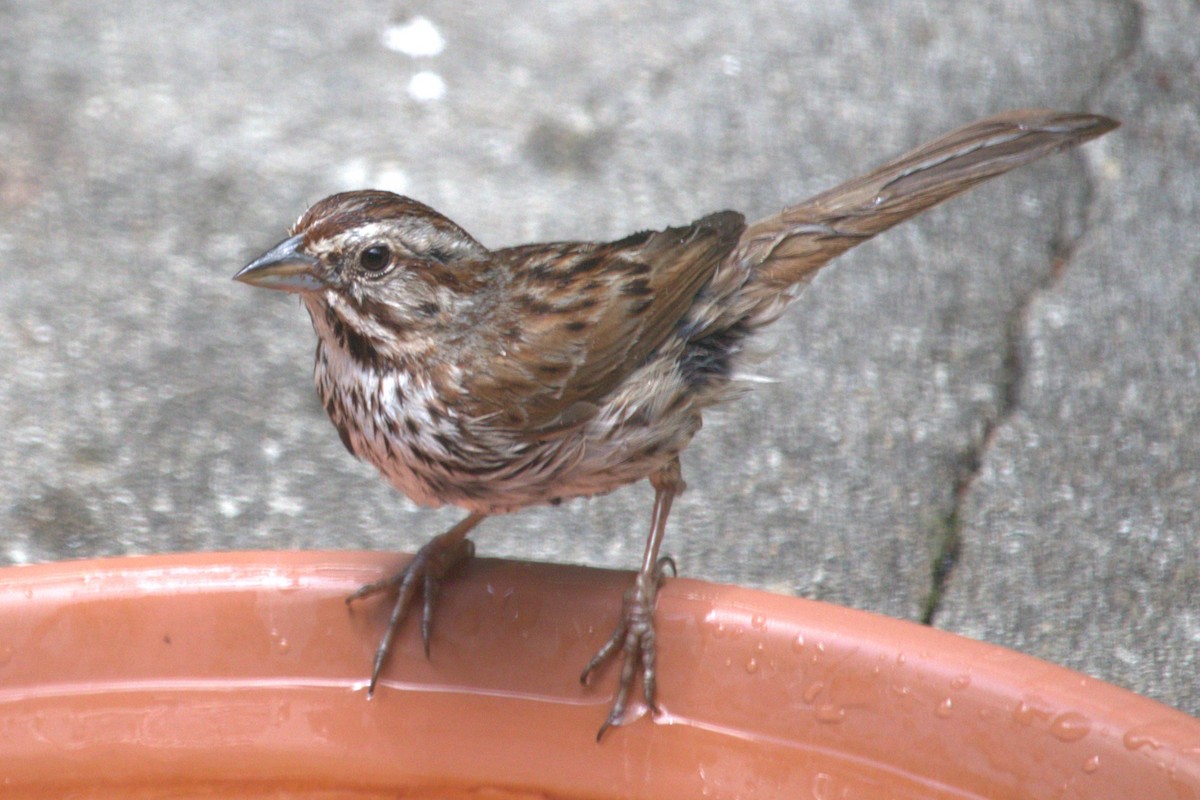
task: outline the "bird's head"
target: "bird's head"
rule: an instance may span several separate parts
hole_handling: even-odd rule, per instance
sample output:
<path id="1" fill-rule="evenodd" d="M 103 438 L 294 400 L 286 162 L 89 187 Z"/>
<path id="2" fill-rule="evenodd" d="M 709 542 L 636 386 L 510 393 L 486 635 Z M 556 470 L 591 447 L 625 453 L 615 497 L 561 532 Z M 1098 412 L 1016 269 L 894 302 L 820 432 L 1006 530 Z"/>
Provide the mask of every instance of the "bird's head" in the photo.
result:
<path id="1" fill-rule="evenodd" d="M 319 318 L 334 314 L 372 340 L 386 339 L 388 335 L 431 328 L 461 316 L 480 279 L 480 265 L 488 251 L 454 222 L 416 200 L 387 192 L 370 190 L 335 194 L 312 205 L 293 226 L 288 237 L 240 270 L 233 278 L 250 285 L 300 294 L 320 331 Z"/>

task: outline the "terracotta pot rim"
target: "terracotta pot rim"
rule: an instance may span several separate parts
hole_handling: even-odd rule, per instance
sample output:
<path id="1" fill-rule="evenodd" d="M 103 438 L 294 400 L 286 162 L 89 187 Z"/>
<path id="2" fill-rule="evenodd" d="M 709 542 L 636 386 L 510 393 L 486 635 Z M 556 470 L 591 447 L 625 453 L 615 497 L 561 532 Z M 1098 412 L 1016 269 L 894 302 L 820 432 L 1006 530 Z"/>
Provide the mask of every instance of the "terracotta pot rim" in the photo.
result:
<path id="1" fill-rule="evenodd" d="M 336 551 L 199 553 L 42 564 L 0 570 L 0 779 L 30 796 L 89 795 L 148 796 L 168 785 L 304 795 L 353 787 L 363 797 L 404 789 L 434 796 L 466 796 L 486 785 L 497 797 L 777 796 L 798 790 L 869 797 L 1066 796 L 1200 796 L 1200 721 L 1122 689 L 1013 651 L 900 620 L 812 601 L 682 579 L 668 581 L 659 599 L 661 713 L 611 731 L 599 745 L 592 740 L 611 700 L 616 669 L 605 669 L 588 688 L 578 685 L 578 670 L 607 634 L 630 574 L 578 567 L 476 559 L 442 592 L 429 661 L 408 623 L 374 702 L 363 699 L 367 668 L 390 603 L 373 601 L 347 609 L 341 598 L 358 585 L 396 568 L 405 556 Z"/>

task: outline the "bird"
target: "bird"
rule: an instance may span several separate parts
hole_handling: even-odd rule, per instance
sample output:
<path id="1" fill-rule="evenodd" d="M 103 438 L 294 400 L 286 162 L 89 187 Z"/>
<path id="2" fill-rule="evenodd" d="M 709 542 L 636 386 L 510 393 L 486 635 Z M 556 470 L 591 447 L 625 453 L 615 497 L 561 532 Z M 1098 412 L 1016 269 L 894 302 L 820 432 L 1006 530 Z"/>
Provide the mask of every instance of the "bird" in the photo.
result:
<path id="1" fill-rule="evenodd" d="M 582 671 L 581 682 L 618 653 L 622 663 L 613 703 L 595 738 L 624 722 L 639 676 L 646 708 L 656 712 L 657 675 L 654 606 L 660 586 L 676 565 L 659 552 L 673 501 L 685 488 L 679 456 L 700 429 L 704 410 L 739 396 L 737 368 L 755 331 L 776 320 L 829 260 L 914 215 L 985 180 L 1112 131 L 1119 122 L 1093 114 L 1021 108 L 972 122 L 836 187 L 748 225 L 741 213 L 720 210 L 683 226 L 643 231 L 609 242 L 561 241 L 488 249 L 453 221 L 416 200 L 381 190 L 334 193 L 309 207 L 281 241 L 236 273 L 237 282 L 299 295 L 317 336 L 314 377 L 319 396 L 346 449 L 419 505 L 457 505 L 467 515 L 421 548 L 402 570 L 350 594 L 347 603 L 395 590 L 391 616 L 376 651 L 367 696 L 375 692 L 401 622 L 420 603 L 422 636 L 427 657 L 435 603 L 442 579 L 475 551 L 469 535 L 486 517 L 603 493 L 646 479 L 655 491 L 645 552 L 612 634 Z"/>

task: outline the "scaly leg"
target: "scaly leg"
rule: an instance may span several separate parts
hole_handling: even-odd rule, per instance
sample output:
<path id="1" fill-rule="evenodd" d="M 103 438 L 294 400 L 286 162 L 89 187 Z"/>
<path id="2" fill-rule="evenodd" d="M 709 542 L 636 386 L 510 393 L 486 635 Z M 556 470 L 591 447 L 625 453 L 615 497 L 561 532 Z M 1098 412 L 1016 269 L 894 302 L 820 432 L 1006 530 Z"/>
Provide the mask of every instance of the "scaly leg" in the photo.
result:
<path id="1" fill-rule="evenodd" d="M 656 491 L 650 533 L 648 537 L 642 566 L 633 585 L 624 595 L 622 615 L 613 634 L 591 659 L 581 674 L 581 683 L 586 684 L 591 673 L 617 651 L 622 650 L 622 664 L 618 691 L 609 715 L 597 733 L 597 742 L 609 728 L 623 724 L 627 705 L 639 667 L 642 673 L 643 695 L 647 706 L 653 711 L 658 711 L 655 704 L 656 684 L 656 636 L 653 616 L 658 588 L 663 583 L 666 565 L 674 572 L 674 562 L 667 557 L 659 558 L 659 552 L 673 498 L 687 486 L 682 480 L 679 462 L 677 458 L 649 478 Z"/>
<path id="2" fill-rule="evenodd" d="M 440 580 L 457 565 L 474 554 L 474 544 L 466 538 L 469 532 L 485 518 L 484 514 L 473 513 L 446 532 L 435 537 L 425 544 L 402 570 L 394 575 L 364 586 L 346 598 L 347 604 L 372 595 L 399 587 L 398 596 L 382 639 L 376 651 L 371 679 L 368 689 L 368 699 L 373 696 L 382 668 L 390 653 L 397 630 L 412 605 L 418 586 L 423 587 L 423 608 L 421 628 L 426 657 L 429 658 L 432 617 Z"/>

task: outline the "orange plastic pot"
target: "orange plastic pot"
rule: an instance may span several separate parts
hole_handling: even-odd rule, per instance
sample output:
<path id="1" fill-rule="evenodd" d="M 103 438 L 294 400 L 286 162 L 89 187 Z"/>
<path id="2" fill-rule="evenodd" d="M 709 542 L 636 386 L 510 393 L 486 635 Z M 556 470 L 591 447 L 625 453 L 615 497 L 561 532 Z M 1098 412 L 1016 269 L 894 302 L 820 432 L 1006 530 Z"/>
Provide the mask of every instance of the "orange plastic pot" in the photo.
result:
<path id="1" fill-rule="evenodd" d="M 203 554 L 64 563 L 0 570 L 0 797 L 140 797 L 739 798 L 1200 798 L 1200 721 L 1091 678 L 997 647 L 880 616 L 787 597 L 681 579 L 667 582 L 659 603 L 661 711 L 593 739 L 610 703 L 616 675 L 610 667 L 589 687 L 579 686 L 578 672 L 614 623 L 628 574 L 573 567 L 476 559 L 442 592 L 428 661 L 414 623 L 407 625 L 375 699 L 367 701 L 364 682 L 388 609 L 386 599 L 348 608 L 342 598 L 359 585 L 397 567 L 401 556 L 340 552 Z"/>

